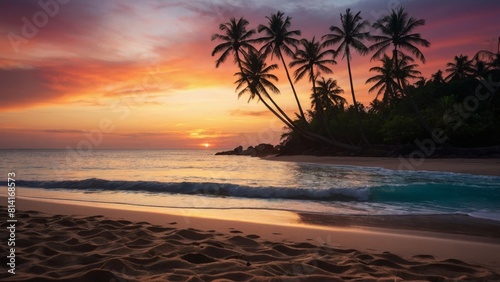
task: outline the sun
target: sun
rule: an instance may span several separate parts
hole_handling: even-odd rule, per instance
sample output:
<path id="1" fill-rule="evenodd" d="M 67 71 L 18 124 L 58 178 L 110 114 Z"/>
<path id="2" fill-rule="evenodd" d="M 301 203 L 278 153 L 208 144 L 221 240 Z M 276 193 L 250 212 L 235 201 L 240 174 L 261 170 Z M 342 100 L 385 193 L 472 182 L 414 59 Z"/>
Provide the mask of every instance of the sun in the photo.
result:
<path id="1" fill-rule="evenodd" d="M 210 144 L 208 143 L 204 143 L 203 142 L 202 147 L 207 148 L 211 147 L 210 146 Z"/>

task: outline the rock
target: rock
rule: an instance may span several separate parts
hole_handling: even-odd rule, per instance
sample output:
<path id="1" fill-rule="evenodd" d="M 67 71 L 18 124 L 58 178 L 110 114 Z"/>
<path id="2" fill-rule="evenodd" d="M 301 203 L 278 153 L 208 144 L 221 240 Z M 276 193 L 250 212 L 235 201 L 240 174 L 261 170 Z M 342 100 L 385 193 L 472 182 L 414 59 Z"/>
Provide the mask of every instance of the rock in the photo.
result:
<path id="1" fill-rule="evenodd" d="M 273 145 L 269 144 L 260 144 L 255 148 L 257 152 L 257 156 L 261 157 L 271 155 L 277 154 L 279 153 L 279 149 L 275 148 Z"/>
<path id="2" fill-rule="evenodd" d="M 237 155 L 241 155 L 243 151 L 243 147 L 242 146 L 238 146 L 238 147 L 234 149 L 234 151 Z"/>
<path id="3" fill-rule="evenodd" d="M 219 152 L 214 155 L 234 155 L 243 156 L 262 157 L 270 155 L 279 154 L 279 147 L 276 147 L 270 144 L 259 144 L 259 145 L 255 147 L 251 146 L 245 150 L 244 151 L 242 146 L 239 146 L 234 149 L 235 150 Z"/>
<path id="4" fill-rule="evenodd" d="M 241 155 L 243 151 L 243 147 L 241 146 L 239 146 L 234 149 L 235 150 L 229 151 L 225 151 L 216 153 L 215 155 Z"/>
<path id="5" fill-rule="evenodd" d="M 257 152 L 255 148 L 252 146 L 249 147 L 241 153 L 241 155 L 250 156 L 254 157 L 257 156 Z"/>

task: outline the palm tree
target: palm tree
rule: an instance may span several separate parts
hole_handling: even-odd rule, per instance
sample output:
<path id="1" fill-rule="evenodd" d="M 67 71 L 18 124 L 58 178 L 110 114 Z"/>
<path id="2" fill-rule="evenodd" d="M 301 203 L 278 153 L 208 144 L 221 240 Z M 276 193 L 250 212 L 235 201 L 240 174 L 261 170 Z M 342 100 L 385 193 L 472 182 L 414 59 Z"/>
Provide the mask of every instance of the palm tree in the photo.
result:
<path id="1" fill-rule="evenodd" d="M 447 67 L 449 67 L 445 70 L 450 73 L 445 79 L 447 81 L 464 79 L 473 76 L 474 72 L 473 61 L 469 60 L 467 55 L 462 55 L 463 54 L 454 57 L 454 62 L 451 62 L 447 63 Z"/>
<path id="2" fill-rule="evenodd" d="M 474 59 L 478 60 L 481 59 L 487 61 L 489 66 L 490 67 L 494 69 L 500 69 L 500 37 L 498 38 L 497 47 L 497 52 L 495 53 L 492 52 L 487 50 L 482 50 L 478 51 L 474 57 Z"/>
<path id="3" fill-rule="evenodd" d="M 281 61 L 285 69 L 286 74 L 295 97 L 300 114 L 303 120 L 306 120 L 300 101 L 298 98 L 294 85 L 292 81 L 286 64 L 284 58 L 283 53 L 288 56 L 293 57 L 295 52 L 290 48 L 292 47 L 296 48 L 299 40 L 293 37 L 302 35 L 300 30 L 289 30 L 291 23 L 291 17 L 282 18 L 285 14 L 279 11 L 275 14 L 272 14 L 271 17 L 266 17 L 268 20 L 268 26 L 262 25 L 258 25 L 258 33 L 264 32 L 265 36 L 257 40 L 264 43 L 261 50 L 265 50 L 265 54 L 269 54 L 276 55 Z"/>
<path id="4" fill-rule="evenodd" d="M 279 67 L 275 64 L 268 66 L 265 61 L 266 55 L 254 50 L 251 50 L 247 53 L 245 53 L 241 62 L 241 70 L 234 75 L 239 77 L 235 83 L 237 84 L 236 90 L 240 90 L 238 94 L 238 98 L 249 92 L 249 102 L 258 96 L 258 101 L 262 101 L 264 105 L 288 127 L 302 135 L 305 134 L 306 137 L 310 138 L 310 136 L 305 133 L 298 128 L 294 124 L 275 102 L 268 90 L 275 94 L 280 94 L 279 90 L 272 82 L 272 80 L 276 81 L 279 79 L 274 75 L 269 72 Z M 269 99 L 274 106 L 281 112 L 282 116 L 272 107 L 267 102 L 263 97 Z"/>
<path id="5" fill-rule="evenodd" d="M 268 89 L 273 93 L 278 94 L 280 93 L 279 89 L 273 84 L 272 80 L 278 81 L 278 78 L 270 72 L 278 67 L 276 63 L 268 66 L 263 58 L 263 55 L 251 50 L 249 53 L 244 56 L 244 60 L 242 62 L 242 67 L 241 72 L 238 72 L 234 75 L 240 78 L 235 82 L 237 85 L 236 90 L 241 90 L 238 94 L 238 98 L 247 93 L 250 93 L 248 101 L 249 102 L 255 98 L 255 96 L 262 97 L 270 97 Z"/>
<path id="6" fill-rule="evenodd" d="M 430 43 L 426 40 L 421 38 L 420 33 L 413 33 L 417 27 L 425 25 L 425 19 L 418 20 L 409 16 L 401 6 L 397 11 L 393 9 L 390 14 L 383 17 L 376 21 L 372 26 L 376 29 L 380 31 L 381 35 L 370 36 L 376 43 L 369 47 L 370 51 L 376 50 L 371 59 L 380 57 L 391 45 L 394 47 L 392 54 L 392 58 L 395 69 L 396 77 L 399 86 L 404 96 L 407 96 L 414 111 L 423 128 L 427 131 L 428 134 L 432 134 L 432 130 L 427 123 L 421 114 L 413 98 L 409 96 L 406 90 L 406 85 L 402 83 L 401 78 L 397 75 L 401 73 L 398 69 L 400 65 L 398 61 L 400 56 L 406 51 L 415 56 L 425 64 L 425 58 L 423 54 L 417 46 L 429 47 Z"/>
<path id="7" fill-rule="evenodd" d="M 279 114 L 260 96 L 260 92 L 257 91 L 257 88 L 253 89 L 252 82 L 246 76 L 250 72 L 244 70 L 240 54 L 242 53 L 248 64 L 248 59 L 254 59 L 253 63 L 255 63 L 256 55 L 257 53 L 255 48 L 250 44 L 256 41 L 250 38 L 256 33 L 255 29 L 247 30 L 249 23 L 246 19 L 242 18 L 239 19 L 231 18 L 229 22 L 220 25 L 219 28 L 224 34 L 216 34 L 212 35 L 212 40 L 219 40 L 224 42 L 215 47 L 211 55 L 214 56 L 218 53 L 222 53 L 218 60 L 216 62 L 216 67 L 225 62 L 230 55 L 234 55 L 234 58 L 240 70 L 239 74 L 243 80 L 249 87 L 247 91 L 250 91 L 251 95 L 250 100 L 256 95 L 272 113 L 276 115 L 284 124 L 293 129 L 295 128 L 292 124 L 291 119 L 278 107 L 283 116 Z M 270 95 L 266 96 L 274 103 Z M 258 67 L 253 66 L 255 70 Z"/>
<path id="8" fill-rule="evenodd" d="M 429 47 L 430 43 L 426 40 L 421 38 L 420 33 L 412 33 L 417 27 L 425 25 L 425 19 L 420 19 L 418 20 L 412 17 L 409 17 L 402 7 L 397 10 L 392 10 L 391 14 L 387 15 L 383 17 L 373 24 L 373 27 L 381 32 L 381 35 L 375 35 L 371 37 L 376 42 L 368 49 L 376 51 L 372 57 L 372 59 L 380 57 L 387 49 L 391 44 L 394 48 L 392 57 L 394 65 L 397 69 L 398 65 L 398 57 L 400 52 L 407 51 L 416 56 L 420 60 L 425 64 L 425 58 L 422 52 L 418 49 L 417 45 Z M 399 86 L 403 89 L 404 87 L 398 77 L 397 76 Z"/>
<path id="9" fill-rule="evenodd" d="M 242 77 L 235 83 L 238 83 L 237 89 L 240 89 L 245 82 L 248 86 L 239 92 L 238 97 L 249 91 L 251 95 L 249 101 L 253 99 L 255 94 L 260 93 L 259 99 L 263 100 L 261 96 L 263 96 L 268 99 L 281 114 L 288 123 L 287 124 L 294 125 L 294 123 L 279 106 L 269 94 L 266 89 L 270 89 L 273 93 L 278 94 L 280 93 L 279 89 L 274 86 L 269 80 L 270 79 L 277 81 L 278 79 L 275 75 L 269 74 L 270 71 L 278 68 L 277 64 L 273 64 L 268 67 L 265 61 L 266 54 L 252 50 L 244 56 L 245 60 L 242 61 L 242 70 L 235 75 Z M 246 76 L 248 81 L 244 81 Z"/>
<path id="10" fill-rule="evenodd" d="M 333 45 L 341 42 L 334 54 L 337 55 L 341 52 L 343 52 L 343 58 L 347 59 L 348 70 L 350 82 L 351 92 L 360 130 L 362 138 L 366 144 L 369 144 L 365 136 L 360 117 L 358 105 L 356 100 L 352 77 L 350 61 L 351 57 L 351 48 L 355 51 L 361 54 L 365 54 L 368 52 L 368 48 L 364 45 L 363 40 L 369 39 L 369 32 L 362 31 L 369 25 L 368 21 L 363 21 L 359 11 L 354 16 L 349 9 L 347 9 L 345 14 L 341 14 L 341 27 L 333 26 L 330 27 L 331 34 L 327 34 L 321 38 L 326 39 L 323 44 L 327 46 Z"/>
<path id="11" fill-rule="evenodd" d="M 393 60 L 385 54 L 381 60 L 382 66 L 373 67 L 369 70 L 378 73 L 378 74 L 368 79 L 365 83 L 376 83 L 369 90 L 370 93 L 378 89 L 376 100 L 383 93 L 383 97 L 382 101 L 385 103 L 390 103 L 403 96 L 398 84 L 394 78 L 398 76 L 404 85 L 409 85 L 409 79 L 415 79 L 420 78 L 421 72 L 416 70 L 417 64 L 411 64 L 414 60 L 408 56 L 404 56 L 399 60 L 397 69 L 394 66 Z"/>
<path id="12" fill-rule="evenodd" d="M 427 85 L 429 81 L 424 77 L 418 77 L 419 79 L 415 82 L 414 86 L 417 88 L 423 88 Z"/>
<path id="13" fill-rule="evenodd" d="M 249 22 L 243 18 L 237 19 L 231 18 L 229 22 L 220 25 L 219 28 L 224 33 L 212 35 L 212 40 L 220 40 L 224 42 L 215 47 L 211 55 L 214 56 L 218 53 L 222 53 L 216 63 L 216 67 L 225 62 L 230 55 L 234 55 L 235 62 L 237 63 L 240 71 L 239 74 L 243 80 L 249 87 L 247 91 L 250 91 L 251 95 L 257 96 L 270 111 L 277 117 L 288 127 L 296 132 L 306 139 L 324 144 L 329 144 L 351 150 L 357 150 L 360 148 L 338 142 L 334 140 L 330 140 L 314 133 L 305 131 L 295 125 L 288 116 L 281 111 L 283 116 L 276 112 L 262 97 L 261 93 L 257 89 L 259 88 L 247 77 L 251 72 L 248 70 L 255 70 L 259 68 L 250 64 L 257 63 L 256 56 L 260 61 L 264 61 L 265 56 L 258 56 L 255 48 L 251 44 L 255 40 L 250 38 L 255 34 L 255 30 L 246 30 Z M 247 71 L 243 70 L 243 65 L 240 54 L 244 56 Z M 258 62 L 262 64 L 262 68 L 265 69 L 264 62 Z M 271 96 L 267 97 L 277 106 L 271 98 Z"/>
<path id="14" fill-rule="evenodd" d="M 473 65 L 474 74 L 475 76 L 481 78 L 479 77 L 485 78 L 490 71 L 491 69 L 490 64 L 486 63 L 488 62 L 483 61 L 478 58 L 475 58 L 474 61 L 474 67 Z"/>
<path id="15" fill-rule="evenodd" d="M 236 82 L 238 91 L 239 89 L 238 98 L 247 93 L 250 93 L 249 101 L 256 97 L 274 114 L 289 128 L 301 136 L 308 140 L 325 144 L 337 146 L 349 150 L 358 150 L 358 147 L 341 143 L 333 139 L 331 140 L 317 134 L 305 130 L 296 125 L 294 122 L 290 122 L 287 118 L 280 115 L 267 103 L 265 98 L 269 99 L 278 110 L 280 110 L 270 95 L 269 90 L 273 93 L 278 94 L 279 90 L 273 85 L 272 80 L 277 81 L 277 77 L 269 72 L 277 68 L 276 64 L 268 66 L 265 62 L 266 55 L 256 51 L 252 50 L 244 55 L 244 60 L 241 61 L 242 70 L 234 75 L 239 77 Z"/>
<path id="16" fill-rule="evenodd" d="M 413 64 L 414 60 L 413 58 L 409 56 L 403 55 L 398 61 L 398 65 L 395 70 L 395 76 L 400 78 L 401 81 L 403 85 L 409 85 L 409 79 L 423 79 L 423 77 L 421 77 L 421 72 L 417 70 L 418 64 Z"/>
<path id="17" fill-rule="evenodd" d="M 297 82 L 301 79 L 306 75 L 308 76 L 309 80 L 313 85 L 313 89 L 315 89 L 315 83 L 316 79 L 322 71 L 329 74 L 334 72 L 325 65 L 327 64 L 336 64 L 336 62 L 333 58 L 334 51 L 330 50 L 323 50 L 322 45 L 313 38 L 311 41 L 304 39 L 300 40 L 300 44 L 302 48 L 296 51 L 294 60 L 290 63 L 290 67 L 298 66 L 294 73 L 295 79 Z M 327 58 L 328 54 L 332 56 L 332 60 Z"/>
<path id="18" fill-rule="evenodd" d="M 371 92 L 378 90 L 376 98 L 377 100 L 380 95 L 382 95 L 382 101 L 387 104 L 396 99 L 398 90 L 398 83 L 394 80 L 395 74 L 393 60 L 388 56 L 384 54 L 384 57 L 380 60 L 383 66 L 376 66 L 371 68 L 370 71 L 372 72 L 379 73 L 371 77 L 365 83 L 376 83 L 368 90 Z"/>
<path id="19" fill-rule="evenodd" d="M 440 70 L 437 71 L 437 72 L 431 75 L 431 79 L 434 83 L 439 84 L 443 84 L 445 81 L 443 77 L 443 72 Z"/>
<path id="20" fill-rule="evenodd" d="M 312 84 L 313 90 L 316 91 L 316 79 L 321 72 L 328 73 L 334 73 L 326 64 L 337 64 L 333 58 L 334 53 L 333 50 L 323 50 L 322 44 L 314 37 L 310 41 L 306 39 L 300 40 L 300 48 L 296 50 L 294 60 L 290 63 L 290 67 L 298 67 L 293 74 L 294 74 L 296 82 L 302 79 L 306 75 L 308 76 L 309 80 Z M 324 116 L 321 111 L 320 110 L 320 115 Z M 313 94 L 317 97 L 317 92 Z M 326 58 L 331 56 L 331 59 Z"/>
<path id="21" fill-rule="evenodd" d="M 325 111 L 338 105 L 343 108 L 347 102 L 345 98 L 340 95 L 344 93 L 344 90 L 338 86 L 337 81 L 330 78 L 327 80 L 323 77 L 317 81 L 318 86 L 311 96 L 311 107 L 317 110 L 319 106 Z M 314 93 L 316 93 L 316 97 Z"/>
<path id="22" fill-rule="evenodd" d="M 249 23 L 246 19 L 242 18 L 239 19 L 231 18 L 229 22 L 220 25 L 219 28 L 224 34 L 216 34 L 212 35 L 212 40 L 220 40 L 224 42 L 215 47 L 211 55 L 214 56 L 218 53 L 223 53 L 216 62 L 216 68 L 222 63 L 225 62 L 230 55 L 234 55 L 235 60 L 240 70 L 239 74 L 242 75 L 242 80 L 248 80 L 244 82 L 249 86 L 253 83 L 246 78 L 248 72 L 244 71 L 240 54 L 251 59 L 256 59 L 256 49 L 250 44 L 256 41 L 250 38 L 257 32 L 254 29 L 246 30 Z M 259 98 L 266 106 L 266 107 L 289 127 L 294 129 L 293 122 L 274 101 L 271 96 L 267 95 L 267 96 L 283 116 L 279 114 L 264 100 L 260 96 Z M 253 91 L 250 92 L 254 95 L 258 95 Z M 248 55 L 252 53 L 252 57 Z M 260 59 L 265 58 L 261 56 Z M 250 100 L 254 98 L 251 96 Z"/>
<path id="23" fill-rule="evenodd" d="M 246 19 L 242 18 L 239 19 L 231 18 L 229 22 L 220 25 L 218 29 L 224 33 L 220 34 L 213 34 L 211 40 L 219 40 L 224 42 L 215 47 L 211 55 L 214 56 L 218 53 L 222 53 L 216 62 L 216 67 L 220 67 L 220 64 L 224 63 L 229 56 L 234 55 L 235 61 L 241 70 L 241 62 L 240 53 L 244 54 L 249 50 L 256 49 L 251 45 L 255 40 L 250 38 L 257 32 L 253 29 L 247 30 L 249 23 Z"/>
<path id="24" fill-rule="evenodd" d="M 318 96 L 316 92 L 316 87 L 315 83 L 317 78 L 321 72 L 328 73 L 332 73 L 333 71 L 325 65 L 328 64 L 337 64 L 333 58 L 334 52 L 331 50 L 323 50 L 322 44 L 313 37 L 311 41 L 304 39 L 300 40 L 301 49 L 297 49 L 294 60 L 290 63 L 290 67 L 298 66 L 294 73 L 295 80 L 298 81 L 307 75 L 312 85 L 314 93 L 314 97 Z M 328 128 L 324 119 L 324 115 L 321 108 L 319 108 L 319 113 L 323 122 L 326 131 L 333 140 L 333 138 L 329 132 Z M 315 104 L 320 104 L 317 100 Z M 331 59 L 326 58 L 331 56 Z"/>

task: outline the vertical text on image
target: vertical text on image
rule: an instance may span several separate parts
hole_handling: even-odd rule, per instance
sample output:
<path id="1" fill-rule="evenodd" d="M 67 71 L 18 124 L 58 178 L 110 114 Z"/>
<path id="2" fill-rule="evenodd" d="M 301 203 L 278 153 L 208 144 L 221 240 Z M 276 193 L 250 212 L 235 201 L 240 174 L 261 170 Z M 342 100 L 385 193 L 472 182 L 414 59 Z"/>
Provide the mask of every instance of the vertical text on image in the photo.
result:
<path id="1" fill-rule="evenodd" d="M 17 219 L 15 218 L 16 208 L 16 196 L 15 173 L 10 171 L 7 175 L 7 196 L 7 211 L 8 215 L 7 224 L 7 228 L 9 235 L 7 239 L 8 251 L 7 262 L 8 268 L 9 266 L 8 272 L 15 275 L 15 268 L 16 252 L 15 247 L 16 233 L 16 227 Z"/>

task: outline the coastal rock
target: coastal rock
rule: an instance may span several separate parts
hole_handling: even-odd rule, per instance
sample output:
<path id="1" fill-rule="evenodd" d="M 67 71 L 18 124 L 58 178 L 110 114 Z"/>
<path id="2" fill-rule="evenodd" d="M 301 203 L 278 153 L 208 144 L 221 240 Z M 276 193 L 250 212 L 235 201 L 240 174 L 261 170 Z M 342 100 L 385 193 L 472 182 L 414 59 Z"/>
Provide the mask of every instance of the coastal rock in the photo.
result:
<path id="1" fill-rule="evenodd" d="M 252 146 L 248 147 L 245 151 L 243 151 L 241 155 L 250 156 L 254 157 L 257 156 L 257 150 Z"/>
<path id="2" fill-rule="evenodd" d="M 278 152 L 278 151 L 273 145 L 267 144 L 260 144 L 255 148 L 257 152 L 257 155 L 262 156 L 270 155 L 279 153 Z"/>
<path id="3" fill-rule="evenodd" d="M 214 155 L 241 155 L 243 151 L 243 147 L 241 146 L 236 147 L 234 150 L 228 151 L 218 152 Z"/>
<path id="4" fill-rule="evenodd" d="M 229 151 L 225 151 L 216 153 L 216 155 L 234 155 L 243 156 L 262 157 L 275 154 L 279 154 L 279 148 L 277 145 L 276 147 L 270 144 L 260 144 L 255 147 L 251 146 L 245 150 L 244 151 L 242 146 L 239 146 L 233 150 Z"/>

